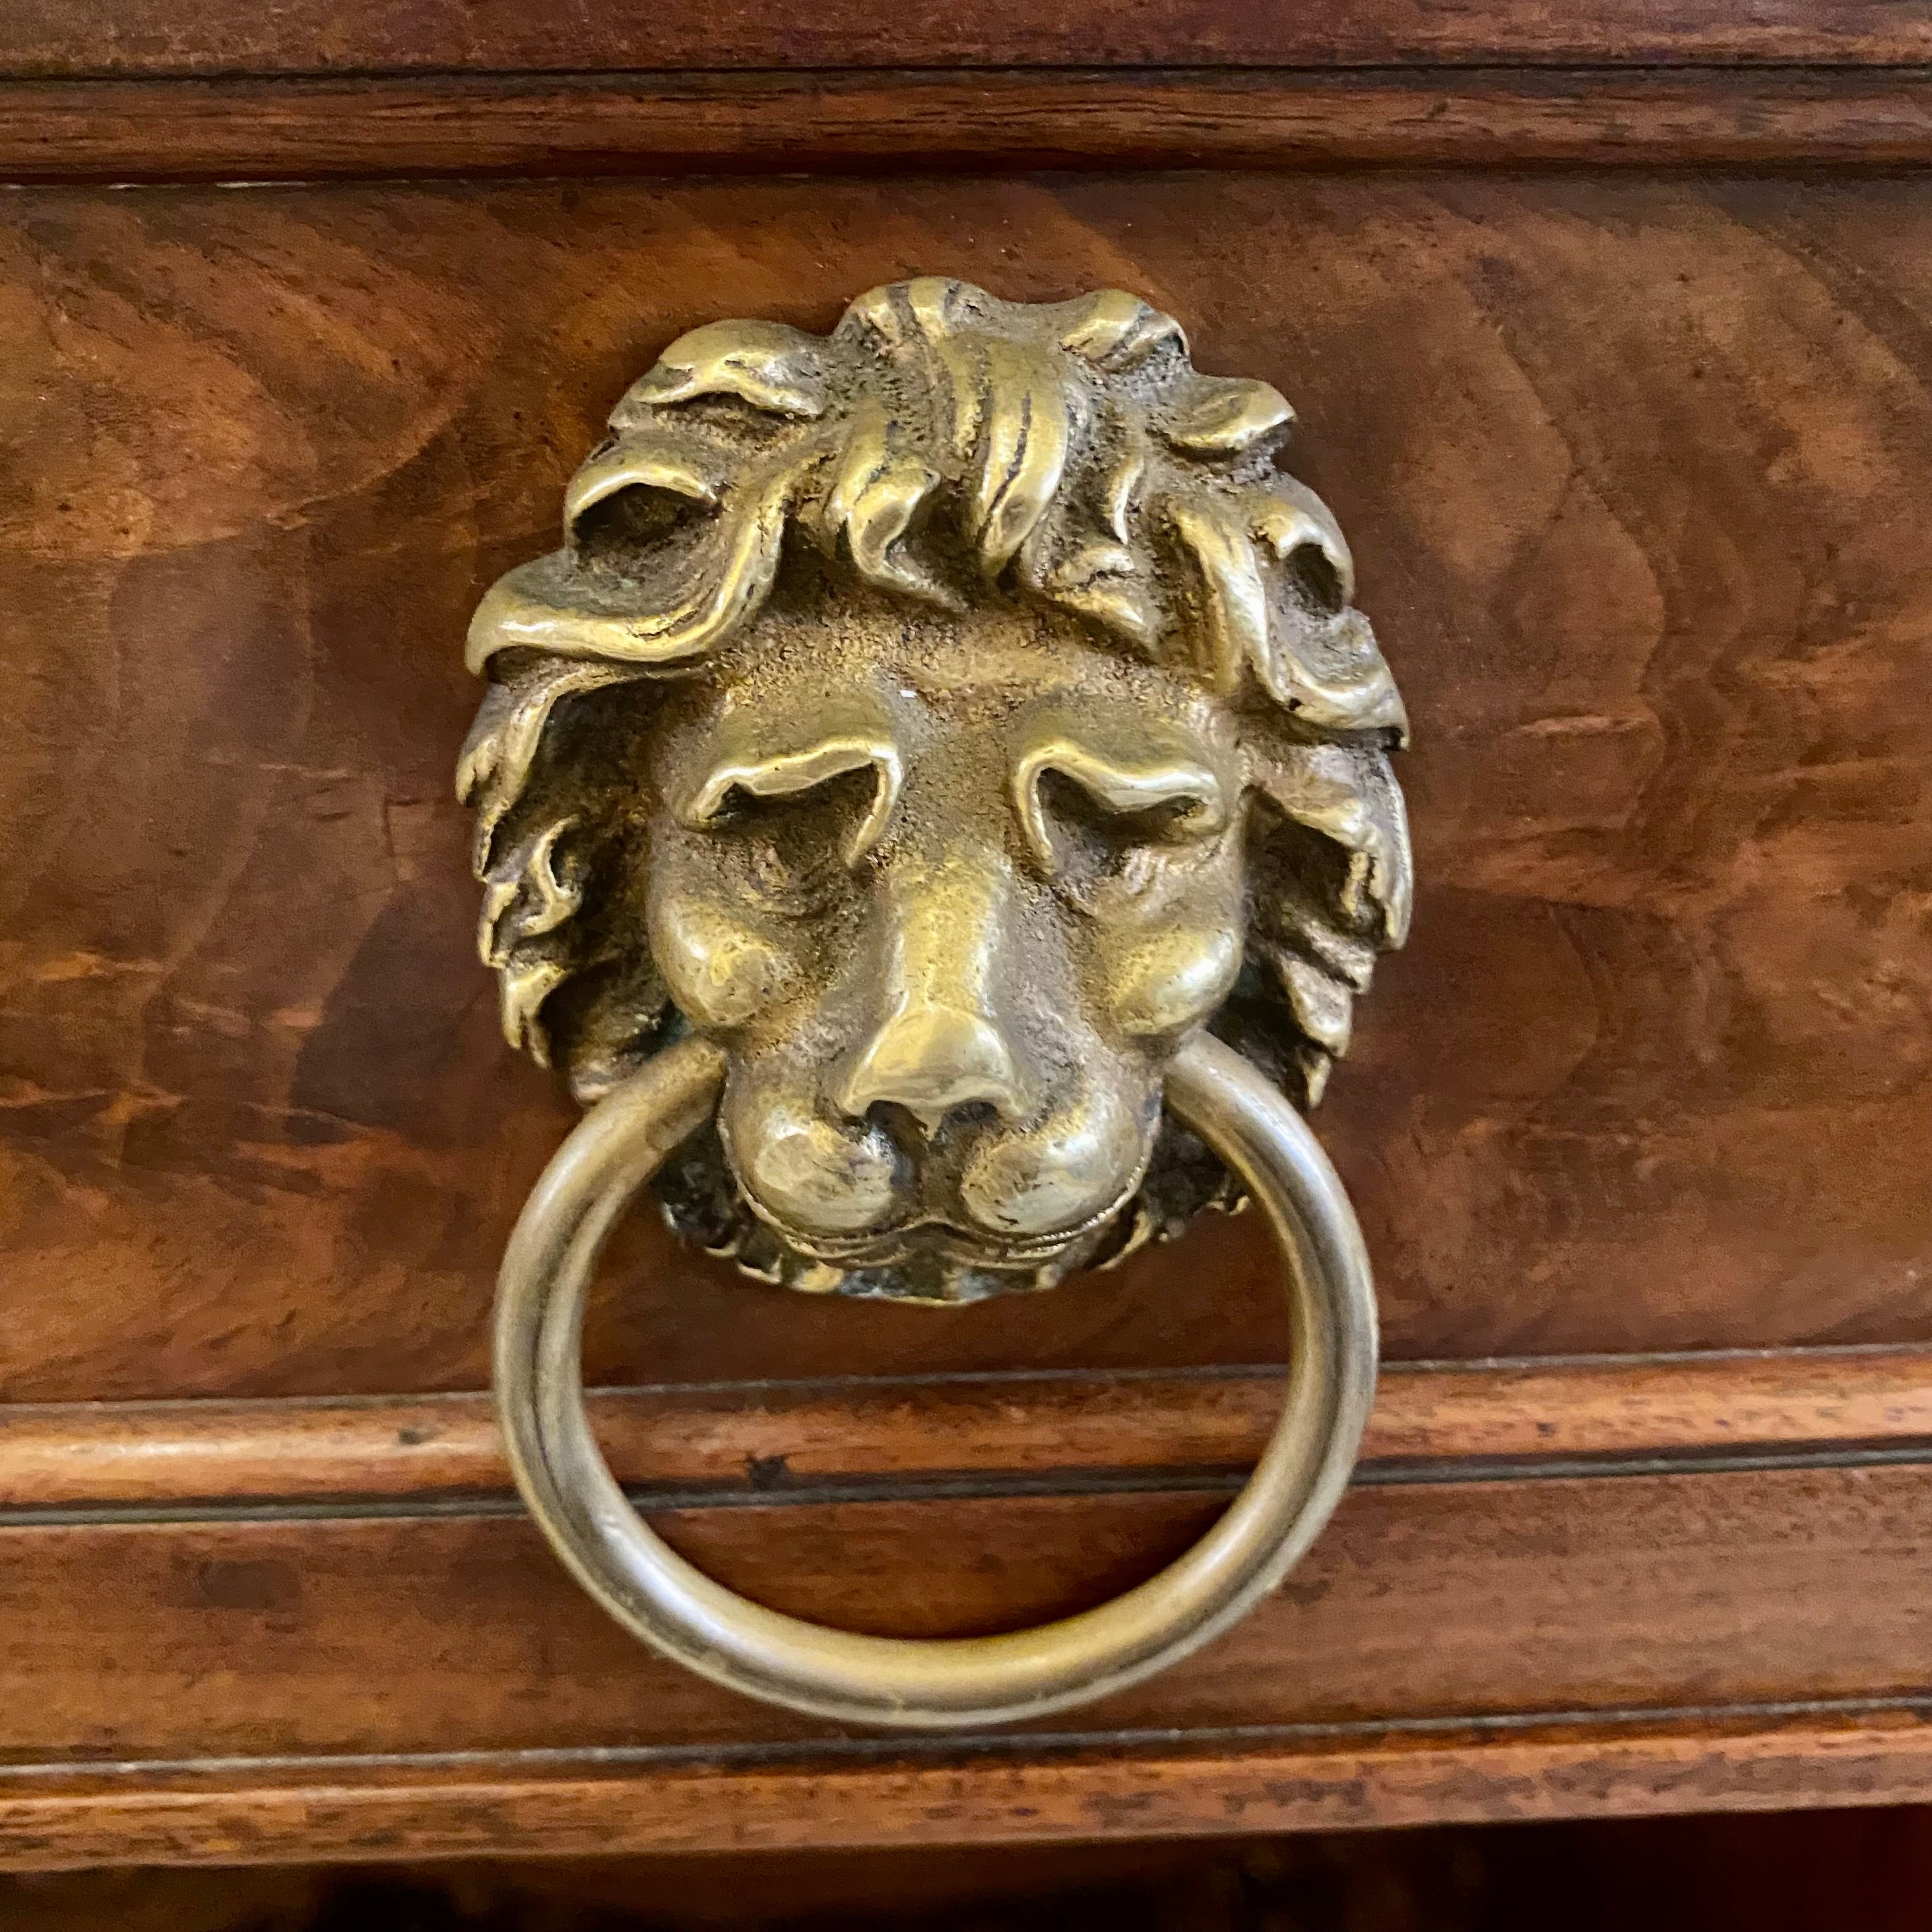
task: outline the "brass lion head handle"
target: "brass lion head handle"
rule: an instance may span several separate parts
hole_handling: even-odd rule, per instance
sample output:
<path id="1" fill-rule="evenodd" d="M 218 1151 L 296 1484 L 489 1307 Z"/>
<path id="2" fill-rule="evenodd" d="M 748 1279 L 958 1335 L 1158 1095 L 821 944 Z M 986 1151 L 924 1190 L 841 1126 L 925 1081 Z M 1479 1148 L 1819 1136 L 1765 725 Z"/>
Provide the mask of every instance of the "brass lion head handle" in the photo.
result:
<path id="1" fill-rule="evenodd" d="M 1373 1372 L 1373 1302 L 1347 1201 L 1292 1105 L 1316 1100 L 1378 950 L 1402 942 L 1412 887 L 1407 831 L 1388 757 L 1406 728 L 1394 681 L 1352 596 L 1350 554 L 1327 508 L 1276 464 L 1292 412 L 1270 386 L 1197 374 L 1176 322 L 1117 290 L 1048 306 L 1007 304 L 964 283 L 929 278 L 872 291 L 824 338 L 764 321 L 718 322 L 681 337 L 628 392 L 566 494 L 564 548 L 503 577 L 475 614 L 468 655 L 490 686 L 461 759 L 459 790 L 476 807 L 482 952 L 500 976 L 504 1029 L 596 1104 L 532 1199 L 506 1262 L 497 1335 L 499 1402 L 525 1496 L 579 1578 L 638 1633 L 709 1675 L 801 1708 L 885 1723 L 950 1724 L 1036 1713 L 1132 1680 L 1211 1634 L 1280 1576 L 1331 1507 L 1352 1456 Z M 590 1266 L 615 1215 L 648 1180 L 680 1229 L 761 1278 L 810 1291 L 959 1303 L 1106 1264 L 1244 1190 L 1261 1196 L 1289 1260 L 1298 1327 L 1288 1416 L 1248 1492 L 1192 1556 L 1128 1598 L 1024 1639 L 908 1645 L 815 1630 L 736 1600 L 684 1567 L 623 1504 L 584 1425 L 573 1338 Z"/>
<path id="2" fill-rule="evenodd" d="M 483 956 L 500 974 L 504 1029 L 594 1100 L 687 1033 L 716 1041 L 728 1066 L 719 1120 L 673 1160 L 658 1184 L 679 1227 L 758 1276 L 802 1288 L 948 1302 L 1048 1284 L 1170 1232 L 1226 1191 L 1225 1172 L 1190 1136 L 1162 1128 L 1161 1082 L 1179 1042 L 1207 1024 L 1304 1104 L 1317 1097 L 1378 949 L 1401 943 L 1410 898 L 1408 842 L 1388 754 L 1405 729 L 1400 699 L 1352 592 L 1350 554 L 1328 510 L 1275 464 L 1292 412 L 1270 386 L 1196 374 L 1175 321 L 1114 290 L 1050 306 L 1007 304 L 958 281 L 926 280 L 873 290 L 824 338 L 764 321 L 717 322 L 682 337 L 628 392 L 566 493 L 564 548 L 506 575 L 475 615 L 469 661 L 492 682 L 462 759 L 460 790 L 477 808 Z"/>

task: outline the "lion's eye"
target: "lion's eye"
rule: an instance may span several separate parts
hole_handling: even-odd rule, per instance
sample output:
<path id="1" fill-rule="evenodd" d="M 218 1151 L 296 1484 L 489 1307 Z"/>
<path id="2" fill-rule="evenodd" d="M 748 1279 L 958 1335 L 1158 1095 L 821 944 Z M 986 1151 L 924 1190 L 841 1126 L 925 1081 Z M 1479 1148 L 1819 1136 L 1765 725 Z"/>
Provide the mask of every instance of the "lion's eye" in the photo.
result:
<path id="1" fill-rule="evenodd" d="M 1146 891 L 1220 828 L 1220 818 L 1208 802 L 1193 795 L 1178 794 L 1146 806 L 1116 806 L 1057 770 L 1041 770 L 1036 781 L 1040 830 L 1050 842 L 1054 869 L 1065 889 L 1083 899 L 1105 890 L 1132 895 Z"/>
<path id="2" fill-rule="evenodd" d="M 1070 728 L 1046 733 L 1020 758 L 1013 774 L 1013 800 L 1024 836 L 1037 866 L 1078 903 L 1103 890 L 1116 896 L 1144 892 L 1216 847 L 1229 821 L 1226 790 L 1203 750 L 1163 742 L 1156 736 L 1127 747 L 1096 746 Z"/>
<path id="3" fill-rule="evenodd" d="M 735 883 L 747 898 L 778 912 L 803 915 L 826 906 L 883 832 L 898 799 L 902 776 L 898 752 L 890 740 L 868 731 L 836 733 L 804 748 L 723 760 L 714 766 L 679 812 L 684 824 L 710 834 Z"/>
<path id="4" fill-rule="evenodd" d="M 871 772 L 854 770 L 796 790 L 763 796 L 734 785 L 704 820 L 744 888 L 754 897 L 780 910 L 802 913 L 820 908 L 848 876 L 855 845 L 875 803 L 876 782 Z"/>

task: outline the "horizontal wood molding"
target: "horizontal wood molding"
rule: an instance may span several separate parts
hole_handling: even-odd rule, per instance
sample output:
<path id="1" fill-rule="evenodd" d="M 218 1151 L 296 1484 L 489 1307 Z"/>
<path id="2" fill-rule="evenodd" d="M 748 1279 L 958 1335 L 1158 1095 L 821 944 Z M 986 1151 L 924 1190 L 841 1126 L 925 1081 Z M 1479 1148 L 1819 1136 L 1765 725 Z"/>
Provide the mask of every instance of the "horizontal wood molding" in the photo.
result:
<path id="1" fill-rule="evenodd" d="M 542 1765 L 517 1759 L 211 1767 L 164 1773 L 42 1772 L 0 1781 L 0 1866 L 49 1870 L 101 1863 L 231 1864 L 519 1854 L 571 1855 L 1037 1842 L 1703 1811 L 1883 1804 L 1922 1801 L 1932 1780 L 1932 1725 L 1921 1711 L 1820 1708 L 1803 1712 L 1672 1714 L 1377 1732 L 1349 1726 L 1270 1743 L 1021 1756 L 994 1751 L 920 1760 L 903 1750 L 874 1762 L 645 1766 L 586 1756 Z"/>
<path id="2" fill-rule="evenodd" d="M 1932 14 L 1916 0 L 1756 0 L 1748 8 L 1715 0 L 1495 0 L 1480 8 L 1447 7 L 1426 0 L 1360 0 L 1341 8 L 1291 8 L 1268 0 L 1173 0 L 1124 7 L 1114 0 L 970 0 L 914 16 L 857 0 L 742 0 L 726 8 L 698 0 L 614 0 L 595 8 L 537 8 L 515 0 L 289 0 L 267 9 L 247 0 L 205 0 L 188 9 L 167 0 L 95 0 L 83 9 L 58 0 L 11 0 L 0 23 L 0 70 L 43 74 L 365 71 L 398 68 L 597 70 L 650 63 L 666 69 L 934 66 L 1306 65 L 1558 62 L 1638 65 L 1718 62 L 1867 64 L 1932 60 Z"/>
<path id="3" fill-rule="evenodd" d="M 1276 1372 L 1262 1369 L 1178 1373 L 1004 1375 L 598 1391 L 592 1404 L 608 1455 L 623 1481 L 659 1491 L 740 1493 L 773 1502 L 866 1484 L 1140 1473 L 1154 1482 L 1242 1469 L 1257 1456 L 1274 1424 L 1280 1394 Z M 1466 1464 L 1477 1474 L 1577 1466 L 1932 1444 L 1932 1350 L 1828 1349 L 1724 1355 L 1394 1366 L 1384 1371 L 1364 1450 L 1364 1476 L 1440 1475 Z M 383 1498 L 403 1502 L 505 1494 L 510 1484 L 486 1395 L 0 1406 L 0 1513 Z"/>
<path id="4" fill-rule="evenodd" d="M 482 74 L 424 77 L 0 80 L 0 179 L 19 182 L 302 179 L 812 169 L 1407 166 L 1918 166 L 1932 160 L 1932 83 L 1924 69 L 1828 72 L 1742 69 L 1640 72 L 1433 69 L 1321 72 L 1190 69 L 1114 74 L 1090 70 L 569 76 Z"/>
<path id="5" fill-rule="evenodd" d="M 0 1864 L 236 1861 L 1152 1835 L 1654 1810 L 1922 1800 L 1932 1792 L 1924 1609 L 1932 1571 L 1932 1351 L 1856 1351 L 1397 1367 L 1384 1376 L 1361 1484 L 1286 1586 L 1233 1632 L 1155 1682 L 1051 1727 L 960 1743 L 850 1736 L 730 1696 L 637 1646 L 578 1589 L 502 1491 L 504 1479 L 484 1397 L 24 1406 L 0 1417 Z M 1260 1370 L 1145 1376 L 1012 1376 L 604 1392 L 596 1400 L 606 1445 L 675 1548 L 734 1586 L 796 1614 L 909 1635 L 958 1634 L 1058 1615 L 1132 1584 L 1198 1536 L 1273 1418 L 1276 1378 Z"/>

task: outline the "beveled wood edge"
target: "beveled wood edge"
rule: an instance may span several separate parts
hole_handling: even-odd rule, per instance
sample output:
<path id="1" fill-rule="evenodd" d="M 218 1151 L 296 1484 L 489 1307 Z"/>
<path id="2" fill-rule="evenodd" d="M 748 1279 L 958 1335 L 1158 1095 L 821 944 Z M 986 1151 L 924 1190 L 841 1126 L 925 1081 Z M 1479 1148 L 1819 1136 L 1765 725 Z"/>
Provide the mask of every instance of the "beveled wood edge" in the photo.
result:
<path id="1" fill-rule="evenodd" d="M 601 1440 L 620 1479 L 648 1490 L 782 1501 L 816 1499 L 841 1486 L 954 1479 L 969 1489 L 1009 1478 L 1143 1474 L 1151 1484 L 1246 1468 L 1264 1444 L 1280 1401 L 1279 1371 L 1259 1367 L 1198 1371 L 1016 1374 L 599 1390 L 591 1399 Z M 1388 1366 L 1364 1438 L 1363 1478 L 1522 1473 L 1626 1470 L 1632 1463 L 1856 1449 L 1876 1454 L 1932 1445 L 1932 1348 L 1855 1348 Z M 508 1496 L 511 1487 L 487 1394 L 0 1406 L 0 1515 L 68 1510 L 105 1513 L 251 1503 L 289 1506 Z"/>
<path id="2" fill-rule="evenodd" d="M 1932 1723 L 1922 1707 L 1902 1700 L 1888 1708 L 1874 1703 L 1528 1718 L 1486 1725 L 1356 1726 L 1178 1748 L 1162 1740 L 1098 1737 L 1071 1750 L 993 1746 L 937 1755 L 866 1746 L 845 1762 L 829 1750 L 783 1762 L 634 1762 L 593 1752 L 552 1754 L 541 1765 L 514 1756 L 212 1762 L 200 1768 L 131 1766 L 98 1772 L 22 1767 L 0 1778 L 0 1868 L 43 1870 L 99 1863 L 172 1864 L 839 1848 L 1229 1834 L 1695 1811 L 1813 1808 L 1919 1802 L 1932 1795 Z"/>
<path id="3" fill-rule="evenodd" d="M 898 169 L 1590 166 L 1918 166 L 1932 160 L 1932 68 L 1653 70 L 1440 68 L 1325 70 L 1245 69 L 749 71 L 732 74 L 534 74 L 0 80 L 0 180 L 8 183 L 271 182 L 341 178 Z"/>

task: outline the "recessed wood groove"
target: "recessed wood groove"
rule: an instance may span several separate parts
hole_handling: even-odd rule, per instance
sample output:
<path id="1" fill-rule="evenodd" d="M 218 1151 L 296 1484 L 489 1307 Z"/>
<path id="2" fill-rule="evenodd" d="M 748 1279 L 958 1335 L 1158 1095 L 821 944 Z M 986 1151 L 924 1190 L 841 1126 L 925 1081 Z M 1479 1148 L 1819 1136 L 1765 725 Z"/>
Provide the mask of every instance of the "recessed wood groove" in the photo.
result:
<path id="1" fill-rule="evenodd" d="M 1932 1735 L 1918 1704 L 1856 1702 L 1620 1714 L 1577 1722 L 1534 1719 L 1502 1732 L 1471 1724 L 1189 1746 L 1162 1738 L 976 1763 L 957 1750 L 927 1762 L 901 1744 L 879 1762 L 844 1761 L 836 1750 L 795 1762 L 626 1765 L 609 1757 L 542 1766 L 502 1759 L 241 1766 L 28 1773 L 0 1795 L 0 1863 L 47 1870 L 111 1859 L 173 1864 L 454 1856 L 527 1849 L 551 1854 L 1042 1840 L 1556 1817 L 1586 1808 L 1598 1815 L 1894 1803 L 1922 1795 Z"/>
<path id="2" fill-rule="evenodd" d="M 0 181 L 280 182 L 344 178 L 902 169 L 1661 166 L 1908 167 L 1932 161 L 1932 85 L 1927 67 L 1655 66 L 1628 68 L 1469 67 L 1106 69 L 1058 68 L 650 73 L 490 72 L 8 80 L 0 82 Z"/>
<path id="3" fill-rule="evenodd" d="M 84 1760 L 0 1762 L 0 1786 L 41 1779 L 157 1780 L 244 1775 L 261 1778 L 396 1770 L 444 1772 L 479 1767 L 549 1774 L 590 1768 L 772 1768 L 807 1763 L 975 1762 L 1019 1756 L 1044 1761 L 1094 1751 L 1174 1750 L 1182 1742 L 1172 1729 L 1104 1726 L 985 1735 L 833 1736 L 806 1741 L 688 1745 L 590 1745 L 526 1750 L 266 1754 L 88 1762 Z M 1201 1752 L 1401 1738 L 1502 1738 L 1568 1726 L 1609 1732 L 1660 1726 L 1712 1726 L 1903 1717 L 1932 1720 L 1932 1694 L 1695 1704 L 1414 1716 L 1364 1720 L 1198 1726 L 1187 1731 L 1185 1748 Z"/>
<path id="4" fill-rule="evenodd" d="M 0 69 L 45 74 L 331 70 L 610 68 L 628 64 L 640 48 L 671 70 L 1086 64 L 1114 69 L 1178 63 L 1339 66 L 1418 62 L 1893 62 L 1932 56 L 1932 33 L 1922 8 L 1891 0 L 1756 0 L 1747 8 L 1713 0 L 1496 0 L 1481 8 L 1444 7 L 1426 0 L 1359 0 L 1344 8 L 1288 8 L 1267 0 L 1169 0 L 1159 7 L 1122 7 L 1114 0 L 962 0 L 937 14 L 907 16 L 860 0 L 824 0 L 807 9 L 782 0 L 744 0 L 726 10 L 695 0 L 609 0 L 595 9 L 479 6 L 467 0 L 286 0 L 268 10 L 246 0 L 206 0 L 188 13 L 168 0 L 98 0 L 82 10 L 55 0 L 15 0 L 0 22 Z"/>
<path id="5" fill-rule="evenodd" d="M 772 1492 L 724 1487 L 676 1489 L 626 1484 L 628 1497 L 645 1514 L 716 1510 L 806 1508 L 1108 1496 L 1234 1496 L 1244 1484 L 1244 1471 L 1150 1470 L 949 1478 L 912 1477 L 875 1483 L 808 1486 Z M 1370 1488 L 1639 1479 L 1666 1474 L 1724 1475 L 1754 1472 L 1923 1466 L 1932 1463 L 1932 1439 L 1901 1445 L 1862 1444 L 1780 1451 L 1744 1449 L 1726 1453 L 1561 1460 L 1527 1458 L 1358 1465 L 1351 1486 Z M 524 1510 L 512 1495 L 374 1498 L 348 1496 L 321 1502 L 288 1503 L 272 1497 L 233 1501 L 186 1501 L 176 1504 L 10 1509 L 0 1504 L 0 1529 L 232 1523 L 296 1523 L 518 1516 Z"/>
<path id="6" fill-rule="evenodd" d="M 910 1476 L 872 1481 L 800 1485 L 773 1491 L 717 1484 L 698 1487 L 631 1484 L 625 1490 L 632 1502 L 646 1514 L 718 1509 L 784 1509 L 1116 1496 L 1226 1495 L 1236 1493 L 1244 1480 L 1243 1472 L 1192 1469 L 1095 1470 L 1006 1474 Z M 523 1506 L 513 1493 L 374 1496 L 347 1495 L 326 1500 L 290 1503 L 272 1496 L 223 1500 L 188 1499 L 176 1504 L 10 1509 L 0 1504 L 0 1528 L 176 1523 L 345 1522 L 428 1517 L 483 1518 L 520 1515 Z M 1880 1453 L 1872 1460 L 1904 1460 Z"/>
<path id="7" fill-rule="evenodd" d="M 1222 1371 L 855 1379 L 596 1391 L 592 1407 L 614 1472 L 653 1509 L 1055 1495 L 1232 1491 L 1265 1442 L 1278 1402 L 1279 1371 L 1246 1366 Z M 1932 1456 L 1932 1350 L 1866 1349 L 1397 1367 L 1383 1376 L 1357 1480 L 1367 1484 L 1467 1482 L 1912 1462 Z M 20 1406 L 0 1411 L 0 1520 L 16 1525 L 487 1514 L 514 1507 L 485 1394 L 304 1400 Z"/>

